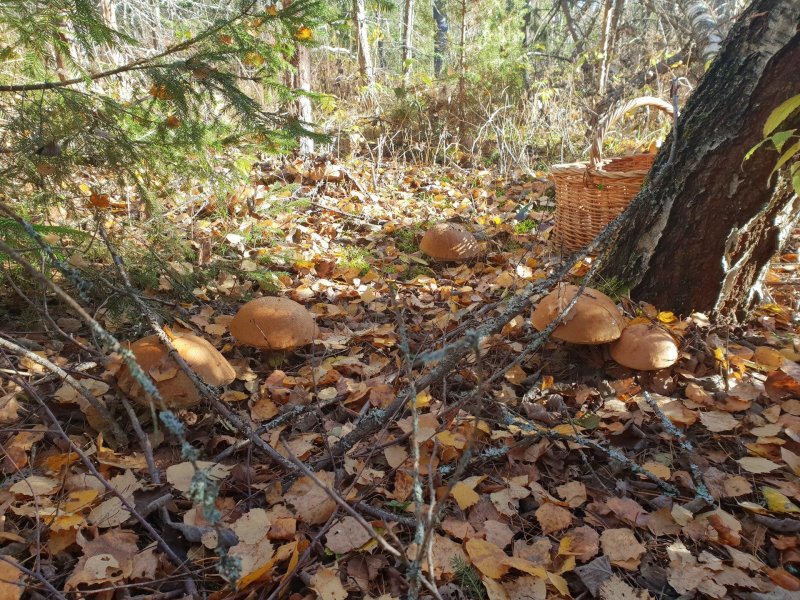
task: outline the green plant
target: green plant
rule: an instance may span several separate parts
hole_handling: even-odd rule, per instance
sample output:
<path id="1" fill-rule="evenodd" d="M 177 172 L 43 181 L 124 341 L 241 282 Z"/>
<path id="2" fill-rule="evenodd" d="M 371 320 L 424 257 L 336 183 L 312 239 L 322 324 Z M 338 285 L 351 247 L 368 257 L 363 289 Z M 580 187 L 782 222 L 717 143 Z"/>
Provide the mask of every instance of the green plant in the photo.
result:
<path id="1" fill-rule="evenodd" d="M 514 229 L 515 233 L 520 234 L 526 234 L 528 233 L 537 227 L 537 223 L 530 219 L 525 219 L 515 224 Z"/>
<path id="2" fill-rule="evenodd" d="M 630 291 L 630 285 L 620 279 L 615 277 L 611 277 L 596 284 L 596 289 L 608 296 L 616 301 L 628 295 Z"/>
<path id="3" fill-rule="evenodd" d="M 254 282 L 266 293 L 270 295 L 278 294 L 282 288 L 279 277 L 284 275 L 288 275 L 288 273 L 280 271 L 269 271 L 256 271 L 245 273 L 246 278 Z"/>
<path id="4" fill-rule="evenodd" d="M 800 135 L 795 128 L 775 131 L 782 125 L 800 108 L 800 93 L 786 100 L 771 112 L 766 121 L 763 128 L 764 139 L 748 151 L 744 158 L 745 161 L 749 159 L 757 149 L 770 141 L 780 156 L 768 179 L 768 184 L 774 174 L 789 161 L 793 160 L 789 170 L 792 185 L 796 193 L 800 194 L 800 161 L 796 159 L 800 156 Z M 786 147 L 787 143 L 791 144 Z"/>
<path id="5" fill-rule="evenodd" d="M 371 269 L 371 261 L 375 259 L 368 249 L 356 246 L 348 246 L 344 251 L 341 261 L 341 265 L 346 269 L 357 269 L 360 275 L 365 275 Z"/>
<path id="6" fill-rule="evenodd" d="M 396 230 L 393 234 L 396 247 L 402 252 L 408 254 L 418 251 L 418 246 L 417 237 L 422 234 L 423 228 L 419 225 L 413 225 L 410 227 Z"/>
<path id="7" fill-rule="evenodd" d="M 472 566 L 461 557 L 457 556 L 453 558 L 452 563 L 455 573 L 455 578 L 459 585 L 464 591 L 468 597 L 474 600 L 486 600 L 488 597 L 487 593 L 479 575 Z"/>

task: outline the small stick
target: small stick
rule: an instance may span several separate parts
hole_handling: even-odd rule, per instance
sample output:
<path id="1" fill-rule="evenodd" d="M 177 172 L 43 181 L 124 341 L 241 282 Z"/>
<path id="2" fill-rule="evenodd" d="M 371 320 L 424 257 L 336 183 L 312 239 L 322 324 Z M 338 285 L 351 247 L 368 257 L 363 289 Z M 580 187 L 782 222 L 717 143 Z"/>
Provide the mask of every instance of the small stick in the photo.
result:
<path id="1" fill-rule="evenodd" d="M 592 440 L 579 435 L 568 435 L 555 432 L 549 429 L 540 427 L 514 414 L 505 406 L 500 405 L 504 425 L 514 425 L 524 430 L 534 432 L 549 439 L 553 439 L 571 442 L 590 447 L 625 465 L 628 469 L 649 479 L 670 496 L 679 496 L 679 490 L 653 473 L 634 462 L 617 449 L 607 448 Z"/>
<path id="2" fill-rule="evenodd" d="M 643 391 L 643 395 L 646 401 L 660 419 L 663 428 L 671 435 L 676 438 L 684 451 L 690 456 L 696 452 L 693 445 L 686 437 L 683 431 L 676 427 L 672 422 L 660 408 L 654 399 L 647 391 Z M 702 501 L 703 505 L 713 506 L 715 501 L 704 482 L 699 467 L 692 461 L 690 461 L 690 469 L 695 486 L 696 492 L 696 499 Z M 698 506 L 698 511 L 706 506 Z"/>
<path id="3" fill-rule="evenodd" d="M 176 554 L 155 528 L 143 517 L 121 492 L 114 488 L 103 475 L 99 472 L 90 459 L 73 441 L 61 426 L 58 420 L 38 393 L 23 380 L 17 377 L 12 378 L 36 401 L 47 416 L 57 433 L 70 446 L 70 451 L 74 452 L 93 476 L 97 478 L 107 491 L 118 498 L 126 509 L 142 526 L 147 532 L 159 545 L 173 564 L 190 576 L 185 579 L 186 592 L 193 597 L 198 597 L 198 592 L 193 578 L 195 574 Z"/>
<path id="4" fill-rule="evenodd" d="M 31 577 L 39 581 L 54 597 L 60 600 L 67 600 L 66 596 L 59 591 L 38 571 L 31 570 L 5 555 L 0 555 L 0 560 L 12 566 L 29 577 Z M 3 581 L 7 586 L 10 582 Z M 29 589 L 26 585 L 24 589 L 29 590 Z"/>

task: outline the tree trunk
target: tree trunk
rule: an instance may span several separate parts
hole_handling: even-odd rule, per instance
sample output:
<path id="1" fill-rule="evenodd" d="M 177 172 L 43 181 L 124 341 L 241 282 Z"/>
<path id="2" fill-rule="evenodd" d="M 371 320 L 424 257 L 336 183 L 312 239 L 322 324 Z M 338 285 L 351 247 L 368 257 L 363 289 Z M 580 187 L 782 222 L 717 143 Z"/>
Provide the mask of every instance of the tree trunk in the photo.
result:
<path id="1" fill-rule="evenodd" d="M 722 39 L 715 14 L 706 2 L 702 0 L 682 0 L 681 5 L 685 14 L 689 21 L 693 37 L 701 49 L 701 54 L 704 64 L 715 57 L 720 49 Z"/>
<path id="2" fill-rule="evenodd" d="M 353 0 L 353 22 L 356 33 L 358 52 L 359 69 L 362 80 L 366 85 L 371 86 L 374 82 L 374 72 L 370 50 L 368 33 L 366 23 L 366 13 L 365 0 Z"/>
<path id="3" fill-rule="evenodd" d="M 434 74 L 436 78 L 440 77 L 444 68 L 447 51 L 448 41 L 447 37 L 449 26 L 445 3 L 445 0 L 432 0 L 432 5 L 433 17 L 436 24 L 436 29 L 434 43 Z"/>
<path id="4" fill-rule="evenodd" d="M 306 92 L 311 91 L 311 77 L 310 54 L 309 49 L 301 44 L 297 44 L 292 59 L 292 64 L 295 69 L 295 73 L 289 73 L 287 79 L 287 85 Z M 294 108 L 297 118 L 304 127 L 310 127 L 313 119 L 311 99 L 306 96 L 299 96 L 295 102 Z M 303 135 L 299 140 L 298 152 L 302 155 L 309 154 L 314 151 L 314 140 Z M 291 6 L 293 0 L 283 0 L 283 7 Z"/>
<path id="5" fill-rule="evenodd" d="M 405 0 L 404 6 L 403 25 L 402 61 L 403 77 L 403 81 L 404 85 L 408 85 L 410 77 L 413 57 L 413 36 L 414 14 L 414 0 Z"/>
<path id="6" fill-rule="evenodd" d="M 797 67 L 800 62 L 800 35 L 797 30 L 800 6 L 796 0 L 755 0 L 736 22 L 715 61 L 686 105 L 677 125 L 659 154 L 621 235 L 612 249 L 603 275 L 616 278 L 631 289 L 633 297 L 685 315 L 695 310 L 739 318 L 757 301 L 759 287 L 772 256 L 780 249 L 800 214 L 800 201 L 783 178 L 769 177 L 778 155 L 764 146 L 743 164 L 744 155 L 762 139 L 763 126 L 770 112 L 786 99 L 800 91 Z M 800 115 L 795 114 L 785 128 L 800 127 Z"/>

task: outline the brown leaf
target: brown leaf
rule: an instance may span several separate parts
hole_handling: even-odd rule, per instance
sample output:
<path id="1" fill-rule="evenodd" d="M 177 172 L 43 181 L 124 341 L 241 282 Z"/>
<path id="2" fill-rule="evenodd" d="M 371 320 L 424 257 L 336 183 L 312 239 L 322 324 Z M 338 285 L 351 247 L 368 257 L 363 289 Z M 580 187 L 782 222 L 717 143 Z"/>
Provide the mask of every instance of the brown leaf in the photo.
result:
<path id="1" fill-rule="evenodd" d="M 567 531 L 564 537 L 569 540 L 569 553 L 574 555 L 578 561 L 585 562 L 593 559 L 597 554 L 599 550 L 599 541 L 600 537 L 596 530 L 588 526 L 580 526 Z"/>
<path id="2" fill-rule="evenodd" d="M 486 540 L 496 545 L 501 548 L 504 548 L 510 545 L 514 536 L 514 532 L 504 523 L 494 520 L 487 520 L 484 525 Z"/>
<path id="3" fill-rule="evenodd" d="M 83 550 L 83 554 L 76 565 L 72 573 L 64 585 L 64 591 L 77 590 L 79 586 L 86 584 L 90 585 L 109 584 L 126 579 L 133 571 L 134 557 L 138 552 L 137 541 L 138 537 L 134 532 L 117 529 L 113 529 L 92 539 L 87 539 L 82 531 L 77 534 L 77 541 Z"/>
<path id="4" fill-rule="evenodd" d="M 616 575 L 612 575 L 609 580 L 604 583 L 600 588 L 600 598 L 603 600 L 647 600 L 651 598 L 650 594 L 646 590 L 642 589 L 637 590 L 628 585 L 626 582 Z"/>
<path id="5" fill-rule="evenodd" d="M 618 566 L 627 570 L 634 570 L 638 568 L 640 560 L 646 550 L 639 542 L 631 529 L 623 528 L 618 529 L 607 529 L 602 532 L 600 538 L 601 545 L 604 553 L 609 559 L 613 565 Z"/>
<path id="6" fill-rule="evenodd" d="M 26 588 L 26 586 L 23 581 L 23 573 L 17 568 L 15 560 L 9 556 L 4 556 L 0 561 L 0 598 L 7 600 L 19 600 Z"/>
<path id="7" fill-rule="evenodd" d="M 346 516 L 337 523 L 333 525 L 327 535 L 326 547 L 336 554 L 345 554 L 360 547 L 369 541 L 371 538 L 370 534 L 359 524 L 358 520 L 351 516 Z"/>
<path id="8" fill-rule="evenodd" d="M 337 572 L 331 568 L 319 568 L 311 579 L 311 587 L 318 593 L 320 600 L 345 600 L 348 594 L 341 582 Z"/>
<path id="9" fill-rule="evenodd" d="M 336 508 L 336 502 L 329 497 L 327 493 L 323 490 L 308 476 L 303 476 L 298 479 L 285 494 L 285 500 L 294 506 L 298 519 L 309 524 L 322 524 L 332 515 Z M 335 480 L 334 473 L 321 471 L 315 474 L 324 484 L 332 487 Z"/>
<path id="10" fill-rule="evenodd" d="M 576 481 L 572 481 L 557 487 L 556 490 L 562 499 L 563 498 L 571 508 L 577 508 L 587 501 L 587 493 L 585 485 L 583 483 Z"/>
<path id="11" fill-rule="evenodd" d="M 535 514 L 544 534 L 549 535 L 555 532 L 560 531 L 569 527 L 572 521 L 572 516 L 571 512 L 564 508 L 548 502 L 539 507 L 536 511 Z"/>

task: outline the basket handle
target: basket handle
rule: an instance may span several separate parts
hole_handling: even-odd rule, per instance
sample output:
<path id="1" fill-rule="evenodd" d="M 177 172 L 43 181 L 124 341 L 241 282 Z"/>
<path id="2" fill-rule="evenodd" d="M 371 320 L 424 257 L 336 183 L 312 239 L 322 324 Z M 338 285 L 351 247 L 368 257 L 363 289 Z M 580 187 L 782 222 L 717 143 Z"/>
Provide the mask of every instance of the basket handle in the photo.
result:
<path id="1" fill-rule="evenodd" d="M 660 110 L 669 115 L 673 115 L 673 108 L 670 103 L 662 99 L 651 96 L 643 96 L 624 103 L 614 110 L 605 114 L 598 123 L 594 136 L 590 152 L 589 162 L 588 166 L 590 170 L 597 170 L 601 159 L 601 151 L 603 141 L 608 130 L 628 112 L 644 106 L 651 106 Z"/>

